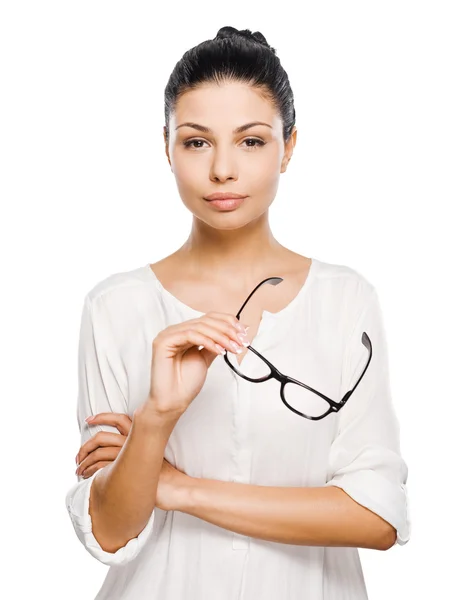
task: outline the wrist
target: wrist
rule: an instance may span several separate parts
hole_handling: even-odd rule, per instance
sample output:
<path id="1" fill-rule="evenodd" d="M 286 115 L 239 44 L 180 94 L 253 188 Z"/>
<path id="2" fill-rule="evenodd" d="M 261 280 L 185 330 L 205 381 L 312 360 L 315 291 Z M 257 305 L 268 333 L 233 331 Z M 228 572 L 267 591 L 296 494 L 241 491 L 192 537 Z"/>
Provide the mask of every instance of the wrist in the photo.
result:
<path id="1" fill-rule="evenodd" d="M 190 510 L 193 505 L 194 501 L 195 491 L 198 480 L 198 478 L 192 477 L 186 475 L 183 479 L 182 484 L 178 487 L 176 496 L 177 510 L 181 512 L 189 513 Z"/>
<path id="2" fill-rule="evenodd" d="M 137 425 L 143 428 L 152 430 L 156 429 L 160 431 L 166 432 L 170 435 L 178 420 L 181 415 L 173 413 L 165 413 L 158 411 L 147 401 L 146 401 L 135 410 L 133 414 L 133 421 L 136 421 Z"/>

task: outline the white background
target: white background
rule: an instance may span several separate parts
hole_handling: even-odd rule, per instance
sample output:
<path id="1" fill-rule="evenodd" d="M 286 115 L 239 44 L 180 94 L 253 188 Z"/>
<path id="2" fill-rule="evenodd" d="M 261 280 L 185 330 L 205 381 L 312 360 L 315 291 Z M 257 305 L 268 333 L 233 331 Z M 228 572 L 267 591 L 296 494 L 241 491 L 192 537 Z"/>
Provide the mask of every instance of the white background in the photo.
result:
<path id="1" fill-rule="evenodd" d="M 83 297 L 92 286 L 110 274 L 156 262 L 179 247 L 190 233 L 191 216 L 180 199 L 163 147 L 163 91 L 173 67 L 186 50 L 213 36 L 224 25 L 261 31 L 276 50 L 293 86 L 298 132 L 297 145 L 269 214 L 274 237 L 296 252 L 357 269 L 378 288 L 388 336 L 393 397 L 401 426 L 401 449 L 409 467 L 408 487 L 413 529 L 409 544 L 386 551 L 360 550 L 370 600 L 443 596 L 448 588 L 448 547 L 447 446 L 449 423 L 449 216 L 449 19 L 447 2 L 384 1 L 263 3 L 167 3 L 161 7 L 145 2 L 87 1 L 24 2 L 13 0 L 0 4 L 0 161 L 2 293 L 1 297 L 3 434 L 2 439 L 2 545 L 4 550 L 2 584 L 9 600 L 41 596 L 50 599 L 93 599 L 108 571 L 79 544 L 65 507 L 65 493 L 75 482 L 75 457 L 80 445 L 76 419 L 78 335 Z"/>

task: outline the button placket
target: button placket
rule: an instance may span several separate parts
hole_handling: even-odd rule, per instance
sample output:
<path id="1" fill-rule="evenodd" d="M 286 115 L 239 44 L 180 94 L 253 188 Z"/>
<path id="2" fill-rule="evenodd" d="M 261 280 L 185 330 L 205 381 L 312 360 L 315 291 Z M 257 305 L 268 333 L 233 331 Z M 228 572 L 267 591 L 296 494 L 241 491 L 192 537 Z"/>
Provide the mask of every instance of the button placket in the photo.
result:
<path id="1" fill-rule="evenodd" d="M 235 450 L 235 464 L 234 475 L 231 481 L 239 483 L 249 483 L 250 479 L 252 458 L 252 449 L 249 445 L 248 437 L 249 427 L 251 416 L 251 395 L 254 391 L 255 384 L 244 379 L 230 369 L 233 374 L 236 384 L 236 394 L 234 400 L 234 420 Z M 262 341 L 270 332 L 275 325 L 275 315 L 266 311 L 264 311 L 258 332 L 250 344 L 259 351 L 264 352 Z M 251 537 L 234 532 L 233 531 L 232 540 L 232 548 L 236 550 L 248 550 Z M 242 366 L 247 359 L 247 353 L 242 362 Z M 248 363 L 245 367 L 249 368 Z"/>
<path id="2" fill-rule="evenodd" d="M 235 374 L 237 386 L 235 424 L 236 429 L 235 431 L 236 445 L 235 474 L 232 481 L 239 483 L 248 483 L 251 470 L 251 465 L 252 451 L 248 443 L 248 436 L 251 400 L 250 396 L 251 392 L 251 383 L 243 379 Z M 232 548 L 238 550 L 244 550 L 249 548 L 249 537 L 233 531 L 232 542 Z"/>

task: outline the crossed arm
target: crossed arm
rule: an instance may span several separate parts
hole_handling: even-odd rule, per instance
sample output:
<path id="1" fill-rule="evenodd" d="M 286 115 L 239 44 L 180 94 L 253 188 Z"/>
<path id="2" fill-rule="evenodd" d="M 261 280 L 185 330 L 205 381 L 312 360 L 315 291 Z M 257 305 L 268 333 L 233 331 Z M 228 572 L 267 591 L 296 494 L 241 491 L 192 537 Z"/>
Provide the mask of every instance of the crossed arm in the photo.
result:
<path id="1" fill-rule="evenodd" d="M 377 514 L 357 502 L 339 487 L 332 485 L 320 487 L 273 487 L 193 477 L 178 470 L 164 459 L 158 483 L 157 506 L 162 509 L 184 512 L 228 530 L 251 537 L 288 544 L 330 546 L 347 546 L 386 550 L 395 545 L 397 534 L 396 529 Z M 102 458 L 115 459 L 128 433 L 131 421 L 127 416 L 113 413 L 102 413 L 93 418 L 96 424 L 102 423 L 117 426 L 124 435 L 99 432 L 82 445 L 76 461 L 81 463 L 77 473 L 83 472 L 83 477 L 89 477 L 106 463 L 98 462 L 102 453 Z M 110 445 L 111 436 L 117 439 L 117 446 Z"/>
<path id="2" fill-rule="evenodd" d="M 184 491 L 180 496 L 178 510 L 237 533 L 255 538 L 282 543 L 304 545 L 333 546 L 348 546 L 387 550 L 395 544 L 397 532 L 394 527 L 379 516 L 356 502 L 341 489 L 335 486 L 321 487 L 271 487 L 190 477 L 187 481 Z"/>

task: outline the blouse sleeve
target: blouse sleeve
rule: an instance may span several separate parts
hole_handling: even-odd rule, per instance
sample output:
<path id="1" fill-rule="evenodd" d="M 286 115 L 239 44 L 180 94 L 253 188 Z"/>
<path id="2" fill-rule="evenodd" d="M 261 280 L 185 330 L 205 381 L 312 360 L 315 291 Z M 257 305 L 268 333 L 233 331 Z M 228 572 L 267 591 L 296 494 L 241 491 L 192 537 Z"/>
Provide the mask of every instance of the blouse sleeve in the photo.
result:
<path id="1" fill-rule="evenodd" d="M 400 453 L 399 425 L 392 401 L 390 388 L 387 345 L 383 319 L 376 289 L 372 286 L 370 295 L 352 331 L 345 352 L 343 367 L 341 397 L 354 386 L 366 365 L 368 350 L 361 342 L 362 332 L 366 332 L 372 343 L 372 358 L 364 375 L 345 406 L 338 414 L 338 430 L 330 451 L 326 486 L 339 486 L 357 502 L 377 514 L 392 525 L 397 531 L 396 544 L 403 545 L 409 541 L 411 527 L 406 485 L 408 474 L 408 468 Z"/>
<path id="2" fill-rule="evenodd" d="M 78 358 L 78 393 L 77 414 L 78 424 L 81 436 L 81 445 L 100 430 L 119 433 L 115 427 L 107 425 L 88 425 L 85 421 L 86 417 L 103 412 L 128 413 L 126 395 L 121 388 L 113 368 L 114 363 L 118 364 L 114 349 L 99 332 L 101 315 L 95 312 L 89 296 L 86 296 L 82 313 L 80 332 Z M 129 540 L 125 545 L 113 553 L 105 551 L 100 545 L 92 532 L 92 523 L 89 508 L 90 489 L 95 478 L 102 470 L 101 468 L 86 480 L 77 475 L 77 483 L 72 486 L 66 495 L 66 506 L 77 536 L 88 552 L 105 565 L 116 565 L 128 563 L 138 554 L 154 530 L 155 511 L 153 511 L 145 527 L 137 537 Z"/>

